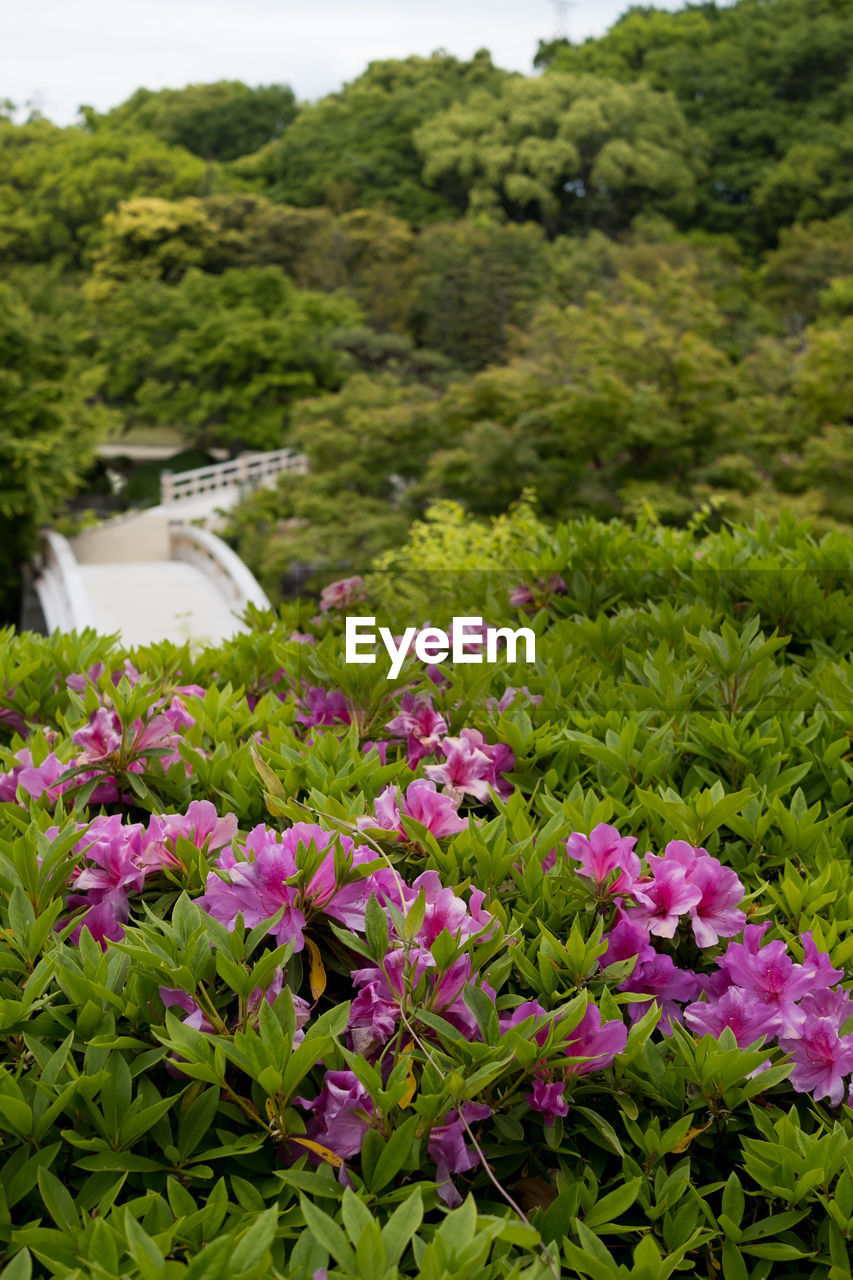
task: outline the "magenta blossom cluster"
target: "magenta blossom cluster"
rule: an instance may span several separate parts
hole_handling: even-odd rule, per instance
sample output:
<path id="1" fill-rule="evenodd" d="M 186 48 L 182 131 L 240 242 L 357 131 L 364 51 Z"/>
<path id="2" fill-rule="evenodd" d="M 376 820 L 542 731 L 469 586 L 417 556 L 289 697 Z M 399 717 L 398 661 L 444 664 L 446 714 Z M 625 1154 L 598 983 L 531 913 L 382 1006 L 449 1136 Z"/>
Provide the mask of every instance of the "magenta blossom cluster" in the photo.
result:
<path id="1" fill-rule="evenodd" d="M 378 895 L 381 905 L 391 902 L 406 915 L 423 893 L 424 915 L 416 935 L 405 943 L 393 929 L 388 952 L 378 964 L 353 971 L 352 979 L 359 992 L 352 1004 L 348 1026 L 352 1049 L 369 1057 L 375 1057 L 388 1042 L 400 1022 L 403 1008 L 416 991 L 418 1005 L 438 1014 L 468 1036 L 479 1038 L 476 1020 L 464 1000 L 464 989 L 475 979 L 469 953 L 461 952 L 447 967 L 439 967 L 430 948 L 445 930 L 456 940 L 459 947 L 473 938 L 487 938 L 495 926 L 493 918 L 484 908 L 484 894 L 472 888 L 467 902 L 441 883 L 437 871 L 425 871 L 408 886 L 398 879 L 390 892 Z M 484 982 L 481 988 L 494 1000 L 495 992 Z"/>
<path id="2" fill-rule="evenodd" d="M 841 1028 L 853 1012 L 853 998 L 838 985 L 844 972 L 832 967 L 829 956 L 818 951 L 810 932 L 801 936 L 805 956 L 800 964 L 793 960 L 783 940 L 763 941 L 770 923 L 746 926 L 741 943 L 731 943 L 717 961 L 717 972 L 703 980 L 705 999 L 688 1005 L 684 1013 L 686 1023 L 697 1033 L 718 1035 L 729 1026 L 741 1048 L 760 1041 L 776 1041 L 793 1060 L 791 1083 L 796 1091 L 810 1093 L 817 1099 L 827 1097 L 832 1105 L 838 1105 L 844 1096 L 847 1078 L 853 1073 L 853 1034 L 842 1034 Z"/>
<path id="3" fill-rule="evenodd" d="M 261 824 L 252 829 L 238 855 L 229 846 L 218 858 L 219 873 L 209 872 L 205 894 L 197 900 L 199 906 L 232 930 L 240 913 L 248 929 L 284 911 L 272 932 L 279 945 L 291 943 L 298 952 L 304 948 L 304 931 L 311 916 L 320 913 L 331 917 L 349 929 L 363 933 L 365 912 L 371 893 L 391 894 L 399 878 L 389 867 L 360 874 L 358 869 L 376 861 L 376 854 L 365 846 L 356 846 L 350 837 L 338 838 L 352 878 L 339 881 L 335 866 L 335 835 L 314 824 L 297 823 L 281 834 Z M 322 858 L 306 884 L 300 883 L 300 845 L 305 852 L 314 849 Z"/>
<path id="4" fill-rule="evenodd" d="M 793 1060 L 791 1080 L 794 1089 L 838 1105 L 846 1092 L 853 1097 L 853 1086 L 846 1082 L 853 1072 L 853 1034 L 843 1034 L 842 1028 L 853 1011 L 853 999 L 838 985 L 844 973 L 832 967 L 829 956 L 818 951 L 810 934 L 801 935 L 805 958 L 798 964 L 781 940 L 763 942 L 770 923 L 749 926 L 741 907 L 744 889 L 735 872 L 707 853 L 680 840 L 669 843 L 661 856 L 648 854 L 646 875 L 633 849 L 635 840 L 602 823 L 587 836 L 573 833 L 565 848 L 578 873 L 592 882 L 600 904 L 615 903 L 614 917 L 600 962 L 602 968 L 633 958 L 634 967 L 619 989 L 650 997 L 628 1006 L 629 1020 L 636 1021 L 654 1000 L 661 1008 L 661 1030 L 670 1032 L 672 1020 L 684 1020 L 693 1031 L 717 1036 L 729 1026 L 740 1047 L 775 1041 Z M 671 954 L 654 946 L 657 939 L 678 947 L 685 925 L 703 951 L 742 933 L 742 941 L 731 941 L 715 959 L 716 972 L 704 973 L 677 966 Z"/>
<path id="5" fill-rule="evenodd" d="M 457 806 L 467 795 L 485 804 L 491 801 L 493 790 L 504 800 L 512 793 L 512 786 L 503 775 L 515 767 L 515 758 L 511 749 L 503 743 L 489 744 L 481 732 L 472 728 L 463 728 L 458 737 L 447 736 L 447 720 L 435 709 L 429 696 L 407 692 L 402 695 L 399 713 L 387 723 L 386 730 L 406 742 L 408 766 L 413 769 L 428 756 L 439 754 L 444 757 L 443 763 L 424 765 L 424 773 L 429 780 L 443 788 Z"/>
<path id="6" fill-rule="evenodd" d="M 452 797 L 437 790 L 435 783 L 424 779 L 414 779 L 403 794 L 398 786 L 390 785 L 376 798 L 373 816 L 366 815 L 358 819 L 358 826 L 365 830 L 376 828 L 396 833 L 398 842 L 406 839 L 402 818 L 409 817 L 422 824 L 437 838 L 456 834 L 468 828 L 468 822 L 460 817 Z"/>
<path id="7" fill-rule="evenodd" d="M 71 877 L 68 906 L 73 909 L 86 908 L 70 938 L 77 944 L 84 926 L 105 949 L 107 941 L 122 939 L 130 908 L 129 893 L 142 891 L 146 878 L 168 867 L 178 867 L 177 841 L 180 836 L 208 853 L 232 841 L 237 829 L 237 820 L 234 814 L 219 818 L 213 804 L 207 801 L 193 801 L 185 814 L 153 815 L 147 825 L 123 823 L 121 815 L 97 816 L 89 824 L 77 824 L 82 837 L 74 847 L 74 852 L 82 856 L 83 864 Z M 57 835 L 57 828 L 50 828 L 47 835 Z"/>
<path id="8" fill-rule="evenodd" d="M 86 724 L 71 734 L 71 743 L 80 750 L 65 762 L 51 749 L 42 762 L 36 766 L 29 748 L 20 749 L 15 756 L 16 762 L 9 771 L 0 774 L 0 800 L 18 803 L 18 787 L 32 799 L 45 795 L 52 804 L 62 794 L 92 781 L 97 781 L 90 798 L 92 804 L 112 804 L 120 799 L 118 787 L 108 770 L 121 766 L 128 772 L 141 773 L 151 766 L 151 751 L 166 751 L 161 760 L 164 769 L 181 760 L 178 748 L 182 732 L 195 722 L 178 691 L 169 698 L 158 703 L 146 720 L 136 719 L 124 735 L 120 718 L 114 709 L 102 705 L 94 711 Z M 185 686 L 181 692 L 204 694 L 198 686 Z M 76 770 L 75 776 L 59 781 L 70 770 Z"/>

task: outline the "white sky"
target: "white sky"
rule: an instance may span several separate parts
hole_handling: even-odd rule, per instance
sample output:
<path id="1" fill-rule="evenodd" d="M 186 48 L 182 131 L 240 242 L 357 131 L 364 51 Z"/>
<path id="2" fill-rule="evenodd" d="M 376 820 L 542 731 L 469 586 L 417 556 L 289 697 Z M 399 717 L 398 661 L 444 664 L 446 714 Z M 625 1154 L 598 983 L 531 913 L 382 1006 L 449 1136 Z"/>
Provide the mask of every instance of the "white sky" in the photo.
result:
<path id="1" fill-rule="evenodd" d="M 232 78 L 250 84 L 287 83 L 301 100 L 317 99 L 357 76 L 371 60 L 430 53 L 439 47 L 466 59 L 482 46 L 489 49 L 497 65 L 529 73 L 538 40 L 558 33 L 558 5 L 552 0 L 422 0 L 419 5 L 390 0 L 0 0 L 0 99 L 9 98 L 21 108 L 28 102 L 59 124 L 71 123 L 83 102 L 103 111 L 126 99 L 138 87 L 157 89 Z M 568 33 L 574 41 L 603 32 L 629 6 L 630 0 L 578 0 L 565 15 Z M 682 0 L 656 0 L 658 8 L 680 9 Z"/>

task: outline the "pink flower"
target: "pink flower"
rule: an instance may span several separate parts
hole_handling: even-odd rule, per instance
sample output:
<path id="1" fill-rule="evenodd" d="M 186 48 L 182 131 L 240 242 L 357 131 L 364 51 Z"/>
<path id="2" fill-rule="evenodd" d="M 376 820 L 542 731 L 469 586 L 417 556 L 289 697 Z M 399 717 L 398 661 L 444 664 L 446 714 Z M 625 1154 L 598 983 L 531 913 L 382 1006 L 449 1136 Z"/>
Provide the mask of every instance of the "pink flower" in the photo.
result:
<path id="1" fill-rule="evenodd" d="M 814 1018 L 809 1020 L 797 1038 L 781 1037 L 780 1046 L 793 1057 L 794 1068 L 790 1081 L 796 1091 L 812 1093 L 816 1100 L 828 1096 L 831 1106 L 838 1106 L 844 1095 L 844 1077 L 853 1071 L 853 1035 L 839 1036 L 837 1022 L 831 1018 Z"/>
<path id="2" fill-rule="evenodd" d="M 648 854 L 648 860 L 653 869 L 652 881 L 635 882 L 631 890 L 632 895 L 639 905 L 629 909 L 628 914 L 631 919 L 649 929 L 650 934 L 671 939 L 674 935 L 681 915 L 688 912 L 699 903 L 702 897 L 702 889 L 688 881 L 684 867 L 677 862 Z"/>
<path id="3" fill-rule="evenodd" d="M 214 1029 L 213 1025 L 196 1001 L 187 993 L 179 989 L 171 989 L 161 985 L 159 992 L 160 998 L 166 1008 L 177 1006 L 184 1010 L 188 1015 L 183 1021 L 187 1025 L 197 1030 L 212 1033 Z"/>
<path id="4" fill-rule="evenodd" d="M 324 613 L 334 609 L 344 609 L 357 602 L 367 598 L 367 591 L 362 577 L 357 575 L 338 580 L 328 585 L 321 591 L 320 602 L 320 610 Z"/>
<path id="5" fill-rule="evenodd" d="M 617 905 L 613 927 L 602 936 L 602 941 L 607 941 L 607 949 L 598 962 L 602 968 L 636 956 L 640 962 L 651 958 L 656 954 L 649 943 L 649 936 L 646 929 L 630 920 L 623 909 Z"/>
<path id="6" fill-rule="evenodd" d="M 309 915 L 319 911 L 332 916 L 348 928 L 363 930 L 365 909 L 372 891 L 392 893 L 398 877 L 388 869 L 357 879 L 348 884 L 339 884 L 336 877 L 333 834 L 313 824 L 296 823 L 280 836 L 262 825 L 254 828 L 247 838 L 245 848 L 250 860 L 237 861 L 229 847 L 222 851 L 218 865 L 229 876 L 227 881 L 212 872 L 208 876 L 205 894 L 197 901 L 200 907 L 230 928 L 234 927 L 238 913 L 243 915 L 244 924 L 250 928 L 275 915 L 284 907 L 284 914 L 272 933 L 280 944 L 292 942 L 298 951 L 305 945 L 303 932 Z M 306 886 L 300 887 L 295 878 L 299 870 L 297 857 L 300 845 L 315 848 L 323 857 Z M 375 855 L 366 847 L 355 847 L 350 837 L 340 837 L 340 844 L 351 869 L 373 861 Z"/>
<path id="7" fill-rule="evenodd" d="M 511 749 L 504 744 L 487 744 L 482 734 L 475 729 L 464 728 L 458 738 L 446 737 L 440 745 L 446 759 L 443 765 L 425 766 L 424 772 L 431 781 L 446 786 L 449 794 L 458 803 L 465 794 L 470 794 L 483 803 L 491 802 L 491 787 L 505 800 L 512 792 L 512 785 L 498 775 L 512 769 L 516 763 Z"/>
<path id="8" fill-rule="evenodd" d="M 398 838 L 402 840 L 405 836 L 401 819 L 401 813 L 412 818 L 423 825 L 438 839 L 467 829 L 468 823 L 458 815 L 452 796 L 438 792 L 435 783 L 422 779 L 415 779 L 408 787 L 402 800 L 397 786 L 388 786 L 375 800 L 375 817 L 365 816 L 358 820 L 358 826 L 364 829 L 377 826 L 386 830 L 399 832 Z"/>
<path id="9" fill-rule="evenodd" d="M 314 1112 L 317 1124 L 311 1131 L 311 1136 L 345 1160 L 359 1154 L 374 1113 L 374 1102 L 354 1073 L 350 1070 L 326 1071 L 321 1091 L 313 1101 L 298 1097 L 293 1100 L 306 1109 Z"/>
<path id="10" fill-rule="evenodd" d="M 684 1018 L 689 1027 L 700 1035 L 708 1034 L 718 1038 L 726 1027 L 731 1029 L 740 1048 L 745 1048 L 766 1036 L 773 1026 L 773 1019 L 767 1017 L 766 1007 L 757 1004 L 742 988 L 731 987 L 719 998 L 708 1002 L 698 1001 L 687 1006 L 684 1011 Z"/>
<path id="11" fill-rule="evenodd" d="M 74 890 L 90 892 L 90 900 L 97 902 L 116 889 L 142 890 L 146 873 L 137 863 L 134 857 L 133 837 L 142 831 L 140 824 L 124 825 L 120 815 L 95 817 L 92 821 L 88 831 L 75 847 L 75 851 L 83 853 L 90 865 L 78 872 L 72 882 Z"/>
<path id="12" fill-rule="evenodd" d="M 110 891 L 87 911 L 72 933 L 70 940 L 74 945 L 78 945 L 82 929 L 87 928 L 95 941 L 106 951 L 107 941 L 120 941 L 124 936 L 123 924 L 128 920 L 129 908 L 127 897 L 123 889 L 119 888 Z M 69 907 L 79 906 L 89 900 L 82 896 L 71 896 L 68 902 Z"/>
<path id="13" fill-rule="evenodd" d="M 557 1117 L 565 1117 L 568 1113 L 568 1102 L 565 1095 L 566 1085 L 564 1080 L 550 1081 L 541 1076 L 534 1079 L 533 1092 L 525 1096 L 526 1100 L 532 1109 L 545 1115 L 547 1124 L 552 1126 Z"/>
<path id="14" fill-rule="evenodd" d="M 594 828 L 588 837 L 578 833 L 571 834 L 566 843 L 566 851 L 569 857 L 580 863 L 578 874 L 593 880 L 599 897 L 603 894 L 606 886 L 608 895 L 613 896 L 630 892 L 634 882 L 640 874 L 641 866 L 639 858 L 632 852 L 637 840 L 633 837 L 622 837 L 617 829 L 602 822 Z M 613 872 L 618 870 L 618 874 L 612 883 L 608 883 Z"/>
<path id="15" fill-rule="evenodd" d="M 620 986 L 620 990 L 648 995 L 660 1004 L 662 1013 L 660 1028 L 666 1034 L 670 1032 L 672 1020 L 681 1017 L 680 1003 L 695 999 L 699 993 L 700 985 L 697 975 L 693 971 L 677 969 L 670 956 L 652 951 L 639 960 L 630 976 Z M 631 1003 L 628 1007 L 628 1017 L 632 1023 L 639 1019 L 651 1005 L 650 1001 Z"/>
<path id="16" fill-rule="evenodd" d="M 451 1207 L 462 1203 L 462 1199 L 450 1179 L 450 1174 L 466 1172 L 477 1164 L 477 1155 L 466 1146 L 466 1133 L 462 1118 L 469 1127 L 480 1120 L 486 1119 L 492 1112 L 489 1105 L 465 1102 L 460 1112 L 456 1110 L 448 1111 L 443 1124 L 433 1127 L 428 1142 L 428 1153 L 436 1165 L 439 1196 Z"/>
<path id="17" fill-rule="evenodd" d="M 502 1016 L 499 1021 L 499 1026 L 502 1035 L 512 1028 L 519 1025 L 530 1017 L 537 1018 L 543 1016 L 547 1011 L 534 999 L 522 1003 L 515 1008 L 511 1014 Z M 535 1034 L 534 1038 L 540 1047 L 545 1043 L 549 1032 L 549 1026 L 547 1025 L 539 1029 Z"/>
<path id="18" fill-rule="evenodd" d="M 725 867 L 702 848 L 695 848 L 682 841 L 674 841 L 667 845 L 664 854 L 666 860 L 683 866 L 688 883 L 701 891 L 700 900 L 689 910 L 696 942 L 701 948 L 715 945 L 720 937 L 730 937 L 740 933 L 746 922 L 746 914 L 738 907 L 744 896 L 744 889 L 735 872 Z"/>
<path id="19" fill-rule="evenodd" d="M 726 951 L 716 962 L 729 983 L 743 988 L 762 1006 L 769 1020 L 769 1029 L 777 1032 L 798 1019 L 797 1002 L 815 988 L 815 974 L 812 965 L 803 966 L 794 963 L 782 941 L 772 941 L 762 946 L 761 942 L 769 924 L 759 926 L 748 925 L 744 930 L 742 943 L 730 943 Z"/>
<path id="20" fill-rule="evenodd" d="M 297 704 L 304 709 L 297 715 L 296 720 L 307 727 L 331 725 L 340 722 L 348 724 L 352 722 L 352 712 L 343 694 L 338 690 L 328 691 L 318 686 L 305 686 Z"/>
<path id="21" fill-rule="evenodd" d="M 421 759 L 436 752 L 440 746 L 441 736 L 447 733 L 447 721 L 433 706 L 431 698 L 427 695 L 419 696 L 407 692 L 402 695 L 400 712 L 384 726 L 388 731 L 407 740 L 407 761 L 409 768 L 414 769 Z"/>
<path id="22" fill-rule="evenodd" d="M 209 801 L 192 801 L 185 815 L 173 814 L 151 817 L 147 831 L 138 841 L 138 861 L 147 871 L 180 866 L 176 850 L 178 836 L 183 837 L 209 854 L 230 844 L 237 832 L 238 822 L 236 815 L 228 814 L 220 818 L 213 804 Z"/>
<path id="23" fill-rule="evenodd" d="M 616 1055 L 624 1050 L 627 1039 L 627 1028 L 622 1021 L 613 1020 L 602 1023 L 600 1010 L 594 1004 L 588 1004 L 580 1022 L 571 1032 L 566 1048 L 567 1056 L 590 1058 L 587 1062 L 569 1064 L 568 1073 L 586 1074 L 603 1069 L 612 1064 Z"/>

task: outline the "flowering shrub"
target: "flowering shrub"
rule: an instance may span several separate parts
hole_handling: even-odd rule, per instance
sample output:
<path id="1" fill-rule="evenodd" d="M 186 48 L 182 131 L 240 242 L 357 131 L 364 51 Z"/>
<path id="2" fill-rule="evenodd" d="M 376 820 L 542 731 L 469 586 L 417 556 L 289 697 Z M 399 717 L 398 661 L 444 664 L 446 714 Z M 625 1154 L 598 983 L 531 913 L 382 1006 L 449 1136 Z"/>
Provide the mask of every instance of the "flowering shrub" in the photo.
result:
<path id="1" fill-rule="evenodd" d="M 537 629 L 535 666 L 443 665 L 440 681 L 411 659 L 396 678 L 341 662 L 342 613 L 352 604 L 378 612 L 388 588 L 382 577 L 344 583 L 288 616 L 197 657 L 166 644 L 126 656 L 98 636 L 0 636 L 0 1250 L 5 1276 L 384 1278 L 721 1275 L 727 1277 L 844 1276 L 853 1221 L 853 1056 L 850 712 L 848 541 L 829 538 L 818 548 L 794 528 L 708 536 L 699 573 L 672 531 L 636 533 L 586 524 L 561 530 L 514 572 L 440 584 L 423 617 L 472 613 Z M 632 573 L 595 573 L 598 562 L 628 564 Z M 808 560 L 815 572 L 779 575 Z"/>

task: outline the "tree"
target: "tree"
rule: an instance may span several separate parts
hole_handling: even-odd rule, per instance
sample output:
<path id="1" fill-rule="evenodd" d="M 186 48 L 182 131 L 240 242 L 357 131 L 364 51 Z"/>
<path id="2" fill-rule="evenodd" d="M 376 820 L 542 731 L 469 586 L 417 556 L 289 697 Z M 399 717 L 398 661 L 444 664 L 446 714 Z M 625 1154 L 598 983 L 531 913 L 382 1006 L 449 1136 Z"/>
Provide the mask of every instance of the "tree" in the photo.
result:
<path id="1" fill-rule="evenodd" d="M 413 131 L 435 113 L 478 87 L 490 88 L 511 77 L 494 67 L 486 50 L 480 50 L 469 63 L 446 54 L 372 62 L 360 77 L 315 104 L 303 106 L 298 116 L 279 141 L 233 166 L 233 173 L 256 184 L 274 200 L 300 206 L 326 205 L 337 212 L 380 206 L 415 224 L 448 214 L 448 204 L 421 181 L 421 162 L 412 139 Z"/>
<path id="2" fill-rule="evenodd" d="M 277 267 L 229 270 L 217 277 L 191 269 L 176 286 L 137 280 L 116 289 L 94 313 L 94 355 L 104 370 L 100 391 L 105 403 L 122 409 L 129 422 L 195 427 L 201 443 L 222 443 L 232 447 L 279 448 L 286 442 L 289 408 L 298 399 L 340 386 L 346 367 L 331 338 L 336 331 L 361 324 L 362 315 L 354 301 L 339 295 L 324 295 L 296 289 Z"/>
<path id="3" fill-rule="evenodd" d="M 172 148 L 150 136 L 103 133 L 92 135 L 77 127 L 61 129 L 42 119 L 19 127 L 0 118 L 0 186 L 4 192 L 0 205 L 0 263 L 60 261 L 68 266 L 83 267 L 99 237 L 103 216 L 129 197 L 155 195 L 170 199 L 203 193 L 212 180 L 205 163 L 180 148 Z"/>
<path id="4" fill-rule="evenodd" d="M 765 258 L 761 274 L 764 293 L 769 303 L 781 311 L 788 331 L 796 332 L 815 319 L 819 311 L 821 295 L 835 278 L 853 277 L 853 220 L 845 215 L 828 221 L 816 221 L 805 225 L 798 223 L 781 230 L 778 248 Z"/>
<path id="5" fill-rule="evenodd" d="M 827 126 L 843 124 L 853 106 L 853 0 L 740 0 L 733 4 L 699 3 L 668 14 L 649 7 L 633 7 L 602 38 L 574 46 L 563 43 L 539 52 L 552 71 L 601 74 L 630 83 L 641 79 L 654 88 L 674 92 L 689 122 L 700 125 L 710 142 L 708 171 L 697 212 L 703 226 L 712 231 L 733 232 L 752 250 L 772 244 L 778 227 L 793 216 L 786 205 L 778 208 L 775 221 L 767 201 L 759 213 L 752 194 L 766 182 L 796 143 L 822 148 Z M 825 209 L 801 216 L 828 216 Z"/>
<path id="6" fill-rule="evenodd" d="M 4 533 L 0 543 L 0 615 L 7 621 L 17 621 L 20 567 L 35 551 L 39 526 L 49 521 L 78 485 L 94 457 L 95 443 L 108 424 L 108 415 L 91 405 L 93 375 L 84 371 L 75 359 L 63 326 L 34 312 L 16 290 L 0 283 L 0 517 Z"/>
<path id="7" fill-rule="evenodd" d="M 515 221 L 539 221 L 550 233 L 597 228 L 610 232 L 626 228 L 641 210 L 653 210 L 683 216 L 689 213 L 696 198 L 696 176 L 702 169 L 702 137 L 688 127 L 673 95 L 654 91 L 644 84 L 623 84 L 595 76 L 552 73 L 538 78 L 509 80 L 495 93 L 480 91 L 429 120 L 414 136 L 424 159 L 424 178 L 450 201 L 473 212 L 501 213 Z"/>
<path id="8" fill-rule="evenodd" d="M 547 279 L 546 247 L 541 228 L 536 225 L 499 225 L 484 219 L 434 224 L 420 231 L 415 249 L 411 327 L 417 342 L 441 352 L 466 370 L 475 370 L 502 358 L 511 327 L 524 325 L 544 293 Z"/>
<path id="9" fill-rule="evenodd" d="M 155 135 L 167 144 L 181 147 L 204 160 L 230 161 L 251 153 L 280 138 L 297 115 L 298 109 L 294 93 L 288 85 L 274 84 L 252 88 L 239 81 L 221 81 L 210 84 L 193 84 L 181 89 L 166 89 L 156 92 L 141 87 L 125 102 L 104 115 L 98 115 L 89 108 L 82 109 L 90 130 L 114 129 L 135 133 L 144 131 Z"/>

